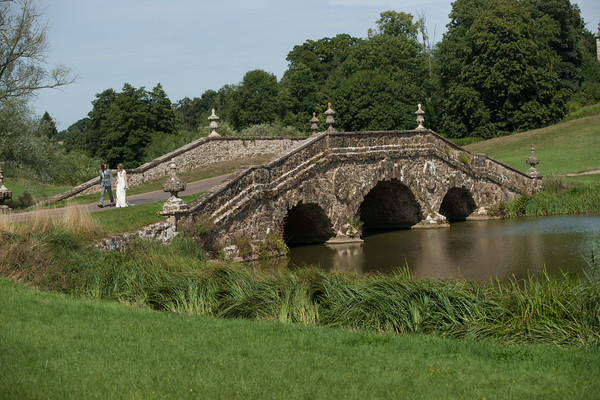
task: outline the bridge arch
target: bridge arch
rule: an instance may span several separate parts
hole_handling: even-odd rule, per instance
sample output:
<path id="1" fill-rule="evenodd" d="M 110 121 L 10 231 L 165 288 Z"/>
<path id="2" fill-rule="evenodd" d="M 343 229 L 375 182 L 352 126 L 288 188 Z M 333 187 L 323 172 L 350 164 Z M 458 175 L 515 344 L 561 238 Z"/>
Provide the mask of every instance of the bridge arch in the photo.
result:
<path id="1" fill-rule="evenodd" d="M 286 244 L 291 245 L 322 243 L 335 236 L 335 233 L 331 221 L 323 209 L 317 203 L 303 203 L 301 202 L 289 209 L 283 220 L 283 236 Z"/>
<path id="2" fill-rule="evenodd" d="M 448 190 L 441 203 L 439 213 L 445 216 L 450 222 L 455 221 L 464 221 L 469 215 L 475 211 L 477 207 L 472 194 L 467 188 L 453 187 Z"/>
<path id="3" fill-rule="evenodd" d="M 359 213 L 364 229 L 391 228 L 409 228 L 421 220 L 422 213 L 420 205 L 410 188 L 396 179 L 386 181 L 379 181 L 365 196 L 359 208 Z"/>

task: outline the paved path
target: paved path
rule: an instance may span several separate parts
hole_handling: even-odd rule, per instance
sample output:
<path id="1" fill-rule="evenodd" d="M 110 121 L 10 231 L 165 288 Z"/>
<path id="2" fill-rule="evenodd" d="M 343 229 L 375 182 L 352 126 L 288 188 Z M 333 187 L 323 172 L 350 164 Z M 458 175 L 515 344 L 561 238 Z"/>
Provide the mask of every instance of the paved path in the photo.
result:
<path id="1" fill-rule="evenodd" d="M 233 174 L 218 176 L 197 181 L 186 183 L 186 190 L 179 193 L 184 195 L 195 194 L 203 192 L 229 179 Z M 159 201 L 166 201 L 170 196 L 170 194 L 160 190 L 128 196 L 127 201 L 132 204 L 141 204 Z M 66 207 L 59 208 L 47 208 L 34 211 L 7 214 L 5 216 L 10 221 L 23 221 L 28 219 L 35 213 L 46 213 L 52 216 L 60 216 L 65 213 Z M 97 200 L 95 203 L 83 204 L 75 206 L 80 208 L 89 212 L 102 212 L 116 209 L 112 207 L 99 208 Z M 105 204 L 109 204 L 108 197 L 105 193 Z"/>
<path id="2" fill-rule="evenodd" d="M 563 176 L 580 176 L 585 175 L 600 174 L 600 170 L 591 170 L 593 171 L 588 171 L 580 173 L 574 173 L 566 174 Z"/>

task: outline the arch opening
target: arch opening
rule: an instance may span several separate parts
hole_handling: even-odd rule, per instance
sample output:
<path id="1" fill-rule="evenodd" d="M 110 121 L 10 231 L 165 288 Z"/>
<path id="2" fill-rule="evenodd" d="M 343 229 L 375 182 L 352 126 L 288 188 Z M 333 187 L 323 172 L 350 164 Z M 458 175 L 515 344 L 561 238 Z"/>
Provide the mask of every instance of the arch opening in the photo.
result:
<path id="1" fill-rule="evenodd" d="M 411 190 L 405 185 L 396 180 L 390 181 L 380 181 L 365 197 L 360 207 L 360 218 L 363 223 L 364 230 L 385 229 L 404 229 L 409 228 L 419 222 L 422 215 L 420 206 Z"/>
<path id="2" fill-rule="evenodd" d="M 323 243 L 336 235 L 329 218 L 324 211 L 319 205 L 312 203 L 306 204 L 301 203 L 291 208 L 284 219 L 284 226 L 283 230 L 284 240 L 287 245 L 299 245 Z"/>
<path id="3" fill-rule="evenodd" d="M 469 215 L 475 211 L 476 205 L 474 200 L 470 191 L 464 188 L 451 188 L 445 195 L 440 207 L 439 213 L 445 216 L 450 222 L 457 221 L 464 221 Z"/>

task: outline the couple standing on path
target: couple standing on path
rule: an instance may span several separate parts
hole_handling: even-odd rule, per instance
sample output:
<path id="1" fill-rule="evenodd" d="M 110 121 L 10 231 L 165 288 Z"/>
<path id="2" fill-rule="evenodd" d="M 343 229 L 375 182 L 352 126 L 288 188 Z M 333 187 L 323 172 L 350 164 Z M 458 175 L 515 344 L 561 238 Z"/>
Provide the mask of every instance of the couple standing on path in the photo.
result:
<path id="1" fill-rule="evenodd" d="M 126 172 L 123 168 L 122 163 L 117 165 L 118 173 L 117 171 L 116 194 L 116 205 L 114 201 L 111 188 L 115 186 L 115 185 L 112 173 L 107 167 L 104 162 L 101 166 L 100 176 L 101 194 L 98 206 L 100 208 L 104 207 L 103 203 L 105 191 L 108 191 L 109 197 L 111 202 L 110 206 L 123 207 L 127 207 L 129 204 L 126 199 L 127 179 Z"/>

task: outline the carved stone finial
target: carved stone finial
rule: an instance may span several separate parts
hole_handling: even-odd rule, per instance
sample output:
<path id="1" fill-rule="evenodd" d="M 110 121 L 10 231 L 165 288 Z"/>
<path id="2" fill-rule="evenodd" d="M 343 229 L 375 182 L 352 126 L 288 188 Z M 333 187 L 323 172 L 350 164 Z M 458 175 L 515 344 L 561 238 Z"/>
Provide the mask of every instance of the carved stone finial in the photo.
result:
<path id="1" fill-rule="evenodd" d="M 417 116 L 416 121 L 418 124 L 416 130 L 423 130 L 427 129 L 423 126 L 424 121 L 424 117 L 423 116 L 425 113 L 426 112 L 421 109 L 421 104 L 418 104 L 418 109 L 415 113 Z"/>
<path id="2" fill-rule="evenodd" d="M 535 150 L 533 145 L 531 145 L 530 152 L 530 156 L 527 158 L 526 163 L 531 167 L 527 172 L 527 174 L 531 176 L 536 178 L 541 177 L 541 176 L 540 172 L 534 167 L 539 163 L 539 159 L 535 156 Z"/>
<path id="3" fill-rule="evenodd" d="M 331 109 L 331 103 L 328 103 L 328 108 L 324 113 L 326 116 L 326 122 L 328 125 L 327 131 L 336 131 L 333 127 L 334 123 L 335 123 L 334 119 L 334 115 L 337 113 L 335 111 Z"/>
<path id="4" fill-rule="evenodd" d="M 158 214 L 165 215 L 172 215 L 189 211 L 188 207 L 184 200 L 178 197 L 178 192 L 185 190 L 186 184 L 177 177 L 176 170 L 177 167 L 174 159 L 169 164 L 169 176 L 163 187 L 163 191 L 168 192 L 172 195 L 163 205 L 162 209 Z"/>
<path id="5" fill-rule="evenodd" d="M 316 118 L 316 114 L 317 113 L 313 112 L 313 116 L 311 120 L 310 121 L 311 127 L 311 131 L 314 133 L 312 134 L 316 134 L 318 130 L 318 125 L 319 119 Z"/>
<path id="6" fill-rule="evenodd" d="M 211 133 L 207 136 L 210 137 L 220 137 L 220 136 L 216 131 L 218 127 L 218 123 L 216 122 L 220 119 L 218 118 L 220 117 L 216 116 L 214 108 L 213 107 L 211 116 L 208 117 L 209 122 L 210 120 L 210 124 L 209 126 L 211 130 Z"/>
<path id="7" fill-rule="evenodd" d="M 1 214 L 5 212 L 12 211 L 11 210 L 8 206 L 4 204 L 4 201 L 9 199 L 12 198 L 12 191 L 10 191 L 4 186 L 3 177 L 3 170 L 1 166 L 0 169 L 0 214 Z"/>

